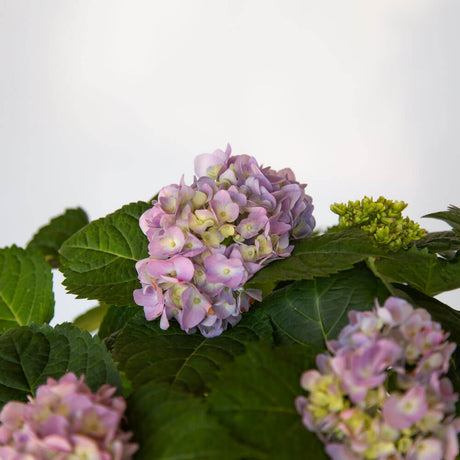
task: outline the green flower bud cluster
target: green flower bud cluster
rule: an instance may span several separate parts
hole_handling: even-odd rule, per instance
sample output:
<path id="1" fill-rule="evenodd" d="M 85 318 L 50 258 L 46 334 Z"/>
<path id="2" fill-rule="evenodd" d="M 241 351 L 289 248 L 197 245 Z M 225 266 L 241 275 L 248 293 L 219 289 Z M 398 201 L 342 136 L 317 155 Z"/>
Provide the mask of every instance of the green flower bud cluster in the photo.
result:
<path id="1" fill-rule="evenodd" d="M 417 240 L 426 236 L 426 231 L 408 217 L 402 218 L 402 212 L 408 205 L 401 201 L 388 200 L 381 196 L 377 201 L 373 201 L 373 198 L 365 197 L 360 201 L 349 201 L 348 205 L 344 203 L 335 203 L 331 205 L 330 209 L 335 213 L 339 215 L 339 221 L 338 228 L 359 227 L 366 232 L 377 246 L 383 246 L 392 251 L 397 251 L 402 248 L 406 249 L 411 241 Z"/>

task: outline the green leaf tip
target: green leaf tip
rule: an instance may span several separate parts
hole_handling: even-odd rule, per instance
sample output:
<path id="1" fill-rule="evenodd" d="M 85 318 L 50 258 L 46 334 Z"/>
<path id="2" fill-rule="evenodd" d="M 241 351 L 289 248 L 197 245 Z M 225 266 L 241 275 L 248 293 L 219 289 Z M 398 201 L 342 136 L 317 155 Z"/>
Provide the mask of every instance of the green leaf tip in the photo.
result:
<path id="1" fill-rule="evenodd" d="M 93 332 L 99 329 L 100 326 L 109 308 L 109 305 L 99 305 L 90 309 L 77 317 L 73 320 L 73 324 L 81 330 L 85 330 L 89 332 Z"/>
<path id="2" fill-rule="evenodd" d="M 83 209 L 79 208 L 67 209 L 65 213 L 54 218 L 46 225 L 40 228 L 28 244 L 27 248 L 35 248 L 43 254 L 48 262 L 54 269 L 60 267 L 59 254 L 59 250 L 64 241 L 83 227 L 87 225 L 89 221 L 86 213 Z"/>
<path id="3" fill-rule="evenodd" d="M 460 208 L 454 205 L 449 205 L 447 211 L 437 212 L 428 214 L 423 216 L 425 218 L 433 218 L 437 219 L 442 220 L 452 227 L 453 230 L 457 236 L 460 236 Z"/>

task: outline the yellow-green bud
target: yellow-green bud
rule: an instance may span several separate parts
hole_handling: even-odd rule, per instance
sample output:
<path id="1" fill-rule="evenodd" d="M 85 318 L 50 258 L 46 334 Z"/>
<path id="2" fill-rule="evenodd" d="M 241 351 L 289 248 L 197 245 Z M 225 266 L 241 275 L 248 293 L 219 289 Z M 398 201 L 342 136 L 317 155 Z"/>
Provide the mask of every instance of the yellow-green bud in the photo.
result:
<path id="1" fill-rule="evenodd" d="M 339 215 L 339 228 L 359 227 L 369 235 L 377 246 L 382 246 L 392 251 L 397 251 L 402 248 L 407 248 L 411 242 L 426 236 L 426 231 L 420 228 L 418 224 L 414 222 L 407 217 L 403 219 L 401 212 L 408 205 L 401 201 L 396 201 L 388 200 L 381 196 L 377 201 L 373 201 L 372 197 L 365 197 L 360 201 L 349 201 L 347 205 L 343 203 L 335 203 L 331 206 L 331 210 L 335 213 Z"/>
<path id="2" fill-rule="evenodd" d="M 219 229 L 222 235 L 226 238 L 235 234 L 235 226 L 230 224 L 225 224 L 227 225 L 224 225 Z"/>
<path id="3" fill-rule="evenodd" d="M 387 457 L 395 452 L 395 448 L 394 443 L 390 442 L 379 442 L 381 443 L 376 443 L 372 445 L 369 449 L 365 449 L 364 456 L 366 459 L 389 458 Z"/>
<path id="4" fill-rule="evenodd" d="M 406 453 L 412 445 L 413 444 L 413 440 L 410 438 L 406 436 L 404 436 L 400 438 L 397 443 L 397 450 L 402 453 Z"/>
<path id="5" fill-rule="evenodd" d="M 192 199 L 192 203 L 195 209 L 201 208 L 206 202 L 207 200 L 207 195 L 204 193 L 200 191 L 196 191 Z"/>

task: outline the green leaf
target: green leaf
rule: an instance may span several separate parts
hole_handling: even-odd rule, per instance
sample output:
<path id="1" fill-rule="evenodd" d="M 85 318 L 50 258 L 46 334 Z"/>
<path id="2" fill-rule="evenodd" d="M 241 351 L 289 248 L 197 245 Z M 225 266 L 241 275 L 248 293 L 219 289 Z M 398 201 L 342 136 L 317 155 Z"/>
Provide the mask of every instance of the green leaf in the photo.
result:
<path id="1" fill-rule="evenodd" d="M 135 315 L 143 311 L 142 307 L 137 306 L 133 307 L 125 306 L 121 307 L 117 306 L 110 306 L 99 328 L 98 335 L 101 339 L 105 339 L 114 334 L 122 330 Z"/>
<path id="2" fill-rule="evenodd" d="M 274 292 L 263 301 L 257 308 L 260 314 L 268 315 L 273 326 L 276 341 L 280 344 L 313 344 L 321 347 L 325 347 L 325 341 L 336 337 L 338 333 L 348 322 L 347 312 L 351 310 L 368 310 L 374 307 L 376 299 L 383 301 L 389 294 L 384 285 L 362 264 L 355 268 L 326 278 L 319 278 L 312 280 L 298 281 Z"/>
<path id="3" fill-rule="evenodd" d="M 177 388 L 152 382 L 142 386 L 135 391 L 128 404 L 128 419 L 140 448 L 136 458 L 143 459 L 247 459 L 322 459 L 326 457 L 321 443 L 314 434 L 305 429 L 294 405 L 295 398 L 302 392 L 299 382 L 301 373 L 314 365 L 314 354 L 311 350 L 288 347 L 272 350 L 267 343 L 252 343 L 247 346 L 248 352 L 235 358 L 219 374 L 218 380 L 213 380 L 211 395 L 206 398 L 198 398 Z"/>
<path id="4" fill-rule="evenodd" d="M 170 460 L 187 459 L 220 460 L 261 459 L 259 452 L 251 447 L 242 445 L 219 423 L 215 416 L 209 414 L 205 402 L 191 395 L 166 385 L 150 384 L 142 386 L 130 399 L 128 406 L 128 414 L 129 424 L 135 435 L 134 441 L 139 443 L 140 449 L 136 456 L 137 460 L 150 460 L 155 459 Z"/>
<path id="5" fill-rule="evenodd" d="M 273 349 L 263 343 L 249 344 L 246 353 L 237 357 L 233 363 L 227 365 L 219 374 L 219 380 L 213 382 L 208 402 L 212 409 L 212 413 L 216 414 L 222 424 L 229 429 L 235 439 L 258 450 L 263 459 L 288 459 L 292 460 L 319 459 L 327 458 L 322 444 L 314 433 L 310 432 L 303 426 L 301 418 L 295 408 L 295 400 L 302 392 L 299 381 L 302 373 L 306 370 L 316 367 L 314 359 L 315 353 L 303 347 L 280 347 Z"/>
<path id="6" fill-rule="evenodd" d="M 293 253 L 286 259 L 274 262 L 258 272 L 247 284 L 254 287 L 259 283 L 266 283 L 272 281 L 311 279 L 318 277 L 322 277 L 352 268 L 356 264 L 371 256 L 385 255 L 386 252 L 373 246 L 368 236 L 360 229 L 351 228 L 343 231 L 327 233 L 319 236 L 303 239 L 296 243 Z"/>
<path id="7" fill-rule="evenodd" d="M 78 375 L 85 374 L 87 383 L 94 392 L 104 383 L 108 383 L 121 389 L 121 379 L 107 350 L 98 338 L 91 337 L 88 332 L 79 330 L 71 325 L 67 324 L 56 326 L 54 329 L 47 325 L 39 326 L 35 324 L 28 327 L 10 329 L 0 336 L 0 392 L 0 407 L 10 399 L 25 400 L 28 394 L 33 394 L 38 386 L 46 382 L 47 377 L 58 378 L 70 371 Z"/>
<path id="8" fill-rule="evenodd" d="M 67 209 L 65 213 L 52 219 L 48 224 L 41 228 L 39 230 L 28 244 L 27 248 L 34 248 L 41 252 L 52 267 L 57 269 L 60 265 L 58 252 L 63 242 L 83 227 L 88 224 L 88 217 L 84 210 L 79 207 L 74 209 Z"/>
<path id="9" fill-rule="evenodd" d="M 104 303 L 123 306 L 128 305 L 134 305 L 133 296 L 133 291 L 141 286 L 137 278 L 135 264 L 138 260 L 148 257 L 148 241 L 140 229 L 138 221 L 141 214 L 151 206 L 147 203 L 137 202 L 125 206 L 112 214 L 92 222 L 68 239 L 60 249 L 62 268 L 65 278 L 64 284 L 70 292 L 81 298 L 96 299 Z"/>
<path id="10" fill-rule="evenodd" d="M 415 245 L 420 249 L 427 248 L 429 252 L 438 254 L 448 260 L 452 260 L 456 256 L 456 251 L 460 249 L 460 239 L 454 232 L 448 231 L 441 232 L 436 232 L 428 233 L 427 236 L 415 242 Z"/>
<path id="11" fill-rule="evenodd" d="M 85 330 L 89 332 L 93 332 L 97 330 L 100 326 L 110 306 L 104 305 L 99 305 L 87 311 L 81 315 L 74 319 L 73 324 L 81 330 Z"/>
<path id="12" fill-rule="evenodd" d="M 433 218 L 445 221 L 449 225 L 452 227 L 454 232 L 458 235 L 460 235 L 460 208 L 454 205 L 450 205 L 447 211 L 438 212 L 425 215 L 424 217 Z"/>
<path id="13" fill-rule="evenodd" d="M 231 360 L 237 355 L 245 351 L 245 343 L 263 338 L 271 341 L 272 333 L 267 317 L 256 315 L 255 309 L 245 314 L 243 320 L 235 327 L 214 338 L 206 338 L 198 333 L 190 335 L 181 330 L 177 322 L 172 321 L 168 330 L 160 330 L 159 320 L 147 322 L 141 312 L 134 317 L 116 338 L 113 350 L 114 359 L 119 363 L 119 368 L 126 373 L 127 377 L 132 381 L 134 390 L 146 382 L 167 383 L 172 387 L 181 389 L 197 394 L 202 394 L 207 391 L 209 381 L 220 367 Z"/>
<path id="14" fill-rule="evenodd" d="M 414 245 L 408 250 L 402 250 L 398 252 L 390 252 L 374 247 L 368 237 L 362 230 L 354 228 L 338 232 L 327 233 L 323 235 L 302 240 L 297 244 L 291 256 L 284 260 L 275 262 L 261 270 L 247 283 L 247 287 L 270 287 L 269 282 L 291 280 L 310 279 L 327 276 L 349 269 L 360 262 L 372 258 L 376 269 L 388 282 L 407 283 L 429 295 L 435 295 L 442 292 L 460 287 L 460 267 L 458 255 L 449 261 L 428 252 L 428 247 L 420 250 Z M 439 244 L 446 241 L 439 240 L 433 243 Z M 458 245 L 450 240 L 450 245 Z"/>
<path id="15" fill-rule="evenodd" d="M 292 280 L 310 280 L 314 278 L 323 277 L 349 269 L 361 261 L 371 258 L 375 261 L 375 267 L 382 276 L 389 282 L 406 283 L 420 290 L 429 295 L 435 295 L 445 291 L 460 287 L 460 267 L 458 254 L 447 252 L 460 248 L 460 240 L 451 232 L 441 232 L 429 235 L 417 244 L 424 249 L 420 250 L 414 245 L 410 249 L 397 252 L 390 252 L 374 247 L 366 234 L 360 229 L 353 228 L 342 231 L 332 232 L 302 240 L 297 243 L 291 256 L 286 259 L 272 263 L 260 271 L 247 283 L 247 287 L 263 289 L 265 294 L 275 287 L 274 282 Z M 444 258 L 429 253 L 428 250 L 435 252 L 448 251 L 441 254 Z"/>
<path id="16" fill-rule="evenodd" d="M 432 254 L 428 253 L 427 249 L 419 250 L 415 245 L 407 251 L 395 253 L 389 258 L 384 257 L 375 260 L 375 265 L 379 273 L 389 281 L 395 283 L 406 283 L 415 288 L 428 295 L 433 296 L 445 291 L 460 288 L 460 258 L 458 255 L 449 262 Z"/>
<path id="17" fill-rule="evenodd" d="M 40 253 L 34 250 L 26 250 L 13 246 L 9 248 L 0 249 L 0 331 L 13 327 L 27 325 L 33 322 L 42 323 L 50 321 L 54 313 L 54 296 L 52 288 L 52 274 L 49 266 Z"/>

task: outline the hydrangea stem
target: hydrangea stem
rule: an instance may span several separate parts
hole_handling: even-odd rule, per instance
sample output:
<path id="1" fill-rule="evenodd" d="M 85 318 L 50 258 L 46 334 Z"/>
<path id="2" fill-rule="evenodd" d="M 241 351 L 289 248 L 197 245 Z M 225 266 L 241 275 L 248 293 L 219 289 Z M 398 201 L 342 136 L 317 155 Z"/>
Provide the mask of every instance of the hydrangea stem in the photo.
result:
<path id="1" fill-rule="evenodd" d="M 370 256 L 366 260 L 366 264 L 368 267 L 376 277 L 380 279 L 388 290 L 391 295 L 395 296 L 399 295 L 398 294 L 393 286 L 378 270 L 375 264 L 375 257 Z"/>

